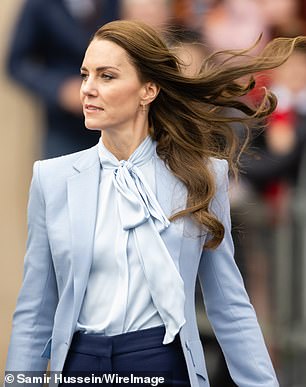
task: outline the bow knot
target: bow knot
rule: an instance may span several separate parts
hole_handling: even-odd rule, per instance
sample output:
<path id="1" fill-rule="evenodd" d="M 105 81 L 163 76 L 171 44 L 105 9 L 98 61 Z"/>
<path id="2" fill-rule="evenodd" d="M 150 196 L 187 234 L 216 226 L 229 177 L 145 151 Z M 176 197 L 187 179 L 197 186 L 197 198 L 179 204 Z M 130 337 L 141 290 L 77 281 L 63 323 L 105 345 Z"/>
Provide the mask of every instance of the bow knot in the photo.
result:
<path id="1" fill-rule="evenodd" d="M 121 160 L 120 162 L 119 160 L 119 164 L 118 168 L 115 169 L 115 173 L 117 173 L 118 169 L 121 167 L 126 167 L 129 172 L 132 171 L 134 166 L 130 161 L 126 160 Z"/>
<path id="2" fill-rule="evenodd" d="M 155 147 L 150 137 L 147 137 L 131 156 L 128 160 L 119 161 L 103 146 L 106 155 L 100 155 L 103 168 L 114 170 L 112 178 L 116 191 L 116 195 L 119 216 L 123 230 L 132 232 L 133 234 L 140 261 L 151 293 L 152 299 L 166 327 L 166 332 L 163 343 L 166 344 L 173 341 L 175 335 L 185 322 L 184 313 L 184 304 L 185 298 L 183 281 L 170 255 L 159 234 L 171 224 L 159 204 L 155 195 L 143 175 L 139 167 L 149 161 L 155 153 Z"/>
<path id="3" fill-rule="evenodd" d="M 157 201 L 155 196 L 148 184 L 146 182 L 142 173 L 139 168 L 129 161 L 121 161 L 118 167 L 114 170 L 113 181 L 116 188 L 119 213 L 123 229 L 126 230 L 140 226 L 142 224 L 148 220 L 151 215 L 159 232 L 168 227 L 170 223 Z"/>

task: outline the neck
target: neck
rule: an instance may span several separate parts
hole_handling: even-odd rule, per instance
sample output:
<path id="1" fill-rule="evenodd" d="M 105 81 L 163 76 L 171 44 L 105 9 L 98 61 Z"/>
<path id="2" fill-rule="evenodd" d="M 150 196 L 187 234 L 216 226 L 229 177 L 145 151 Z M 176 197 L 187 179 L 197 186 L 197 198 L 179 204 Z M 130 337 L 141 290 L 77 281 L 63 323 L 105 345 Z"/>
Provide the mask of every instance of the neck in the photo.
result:
<path id="1" fill-rule="evenodd" d="M 147 136 L 149 132 L 148 129 L 137 132 L 138 131 L 133 132 L 129 131 L 123 132 L 120 131 L 111 133 L 106 130 L 102 132 L 102 138 L 104 146 L 119 160 L 127 160 L 131 155 L 144 140 Z"/>

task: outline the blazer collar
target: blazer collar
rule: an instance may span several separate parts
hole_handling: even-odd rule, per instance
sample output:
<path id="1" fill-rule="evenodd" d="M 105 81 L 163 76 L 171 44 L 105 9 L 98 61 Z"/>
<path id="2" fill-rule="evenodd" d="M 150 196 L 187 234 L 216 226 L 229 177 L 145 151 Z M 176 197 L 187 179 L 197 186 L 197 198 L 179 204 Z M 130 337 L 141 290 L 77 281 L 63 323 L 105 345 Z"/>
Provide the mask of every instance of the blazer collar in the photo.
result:
<path id="1" fill-rule="evenodd" d="M 165 214 L 169 218 L 177 212 L 186 208 L 187 190 L 183 183 L 177 178 L 173 174 L 170 170 L 159 157 L 156 157 L 155 169 L 156 191 L 157 199 Z M 160 234 L 178 270 L 180 270 L 180 265 L 181 249 L 185 226 L 184 218 L 182 218 L 170 223 L 170 227 Z"/>
<path id="2" fill-rule="evenodd" d="M 80 157 L 74 162 L 73 167 L 76 171 L 81 172 L 86 170 L 94 166 L 99 163 L 98 148 L 98 144 L 96 144 L 96 145 L 84 151 L 80 152 Z"/>
<path id="3" fill-rule="evenodd" d="M 100 174 L 101 169 L 98 154 L 97 145 L 82 152 L 79 158 L 73 163 L 73 167 L 77 172 L 67 180 L 67 195 L 72 244 L 73 285 L 75 301 L 74 316 L 74 322 L 78 317 L 81 304 L 88 280 L 92 260 L 94 236 L 97 211 Z"/>

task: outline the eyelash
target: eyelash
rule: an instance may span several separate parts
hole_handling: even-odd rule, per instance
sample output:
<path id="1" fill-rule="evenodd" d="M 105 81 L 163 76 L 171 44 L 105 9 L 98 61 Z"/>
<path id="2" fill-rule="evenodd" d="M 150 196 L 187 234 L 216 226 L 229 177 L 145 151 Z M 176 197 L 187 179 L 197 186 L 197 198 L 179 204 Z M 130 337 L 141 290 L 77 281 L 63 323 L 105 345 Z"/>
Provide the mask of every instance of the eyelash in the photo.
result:
<path id="1" fill-rule="evenodd" d="M 102 73 L 101 78 L 108 80 L 110 80 L 114 78 L 113 75 L 109 74 L 103 74 Z"/>
<path id="2" fill-rule="evenodd" d="M 110 80 L 114 79 L 114 76 L 110 74 L 106 74 L 104 72 L 101 76 L 101 78 L 109 81 Z M 84 81 L 88 78 L 88 74 L 84 73 L 81 73 L 80 76 L 83 81 Z"/>

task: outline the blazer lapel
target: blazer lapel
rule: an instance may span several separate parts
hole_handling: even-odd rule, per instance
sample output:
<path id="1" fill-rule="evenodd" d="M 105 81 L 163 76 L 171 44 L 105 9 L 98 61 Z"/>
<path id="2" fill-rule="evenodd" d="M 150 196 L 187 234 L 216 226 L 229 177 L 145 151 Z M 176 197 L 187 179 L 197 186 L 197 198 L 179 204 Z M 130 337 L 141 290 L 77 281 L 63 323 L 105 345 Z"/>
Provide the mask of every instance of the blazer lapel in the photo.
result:
<path id="1" fill-rule="evenodd" d="M 76 304 L 74 309 L 75 315 L 78 315 L 86 288 L 92 260 L 92 255 L 98 200 L 98 196 L 100 176 L 100 165 L 97 148 L 96 146 L 89 149 L 73 166 L 78 173 L 69 178 L 67 183 L 68 197 L 68 203 L 71 231 L 73 253 L 72 265 L 73 263 L 73 275 L 75 300 Z"/>
<path id="2" fill-rule="evenodd" d="M 165 165 L 163 161 L 158 157 L 156 157 L 155 171 L 156 191 L 157 199 L 165 214 L 168 218 L 177 212 L 186 208 L 187 190 L 183 183 L 177 178 L 173 174 Z M 178 269 L 180 268 L 179 262 L 181 249 L 185 227 L 185 223 L 184 218 L 180 218 L 170 224 L 170 226 L 160 234 L 166 246 Z M 178 245 L 177 240 L 181 241 L 179 247 Z"/>

